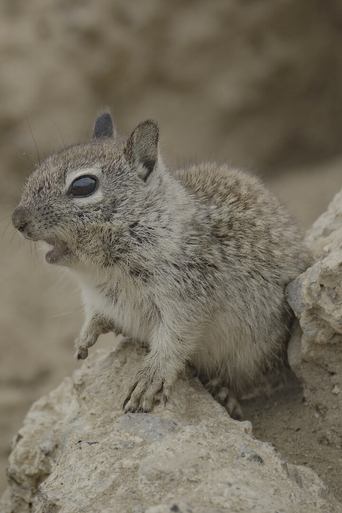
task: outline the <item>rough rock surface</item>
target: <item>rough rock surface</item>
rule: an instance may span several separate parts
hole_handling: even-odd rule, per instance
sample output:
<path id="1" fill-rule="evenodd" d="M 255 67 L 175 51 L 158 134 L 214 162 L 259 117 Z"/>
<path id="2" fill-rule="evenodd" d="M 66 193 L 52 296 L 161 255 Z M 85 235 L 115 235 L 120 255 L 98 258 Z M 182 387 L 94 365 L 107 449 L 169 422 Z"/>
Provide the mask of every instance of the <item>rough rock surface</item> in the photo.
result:
<path id="1" fill-rule="evenodd" d="M 173 398 L 166 408 L 160 406 L 151 414 L 122 414 L 122 401 L 141 360 L 143 350 L 130 343 L 121 343 L 113 352 L 97 353 L 54 391 L 34 404 L 14 441 L 9 463 L 9 487 L 3 499 L 1 512 L 8 513 L 122 513 L 126 512 L 143 513 L 233 513 L 253 511 L 257 513 L 342 513 L 342 506 L 329 496 L 325 487 L 312 470 L 286 463 L 271 446 L 252 438 L 250 422 L 233 422 L 222 407 L 212 399 L 196 380 L 179 380 Z"/>
<path id="2" fill-rule="evenodd" d="M 68 144 L 87 135 L 90 121 L 100 108 L 108 104 L 125 131 L 143 117 L 156 117 L 162 125 L 162 140 L 173 159 L 206 159 L 228 160 L 239 166 L 262 170 L 304 162 L 311 163 L 319 157 L 329 157 L 341 152 L 340 137 L 342 130 L 342 61 L 340 57 L 342 8 L 340 1 L 296 0 L 245 2 L 238 0 L 208 0 L 163 2 L 159 0 L 107 0 L 72 2 L 61 0 L 33 0 L 29 2 L 4 0 L 0 4 L 0 55 L 1 65 L 0 88 L 0 147 L 3 168 L 28 173 L 31 167 L 28 154 L 35 155 L 30 124 L 42 156 L 60 145 Z"/>
<path id="3" fill-rule="evenodd" d="M 288 290 L 288 299 L 299 320 L 300 327 L 292 338 L 289 349 L 289 363 L 303 382 L 306 399 L 316 408 L 321 420 L 330 428 L 325 443 L 342 449 L 342 191 L 335 196 L 326 212 L 319 217 L 307 234 L 306 240 L 313 253 L 315 262 L 312 266 L 289 285 Z"/>

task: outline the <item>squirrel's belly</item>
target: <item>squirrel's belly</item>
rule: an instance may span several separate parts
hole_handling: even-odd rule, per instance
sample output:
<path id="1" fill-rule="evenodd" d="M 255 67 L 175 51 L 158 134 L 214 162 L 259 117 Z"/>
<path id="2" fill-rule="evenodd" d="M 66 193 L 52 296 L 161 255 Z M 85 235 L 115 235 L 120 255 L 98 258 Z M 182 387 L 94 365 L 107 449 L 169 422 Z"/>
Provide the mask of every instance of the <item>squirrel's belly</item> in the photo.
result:
<path id="1" fill-rule="evenodd" d="M 151 337 L 153 327 L 149 321 L 145 313 L 142 312 L 127 304 L 121 304 L 119 305 L 115 305 L 112 311 L 112 320 L 122 333 L 126 336 L 131 337 L 142 342 L 148 343 Z"/>

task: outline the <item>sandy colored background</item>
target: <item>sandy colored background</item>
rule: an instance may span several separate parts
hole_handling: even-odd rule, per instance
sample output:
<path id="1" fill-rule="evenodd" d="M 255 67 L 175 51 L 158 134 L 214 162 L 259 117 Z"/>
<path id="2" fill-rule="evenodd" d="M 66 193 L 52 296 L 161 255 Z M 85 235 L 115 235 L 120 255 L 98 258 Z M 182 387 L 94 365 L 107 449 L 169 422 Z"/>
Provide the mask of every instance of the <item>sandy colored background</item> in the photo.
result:
<path id="1" fill-rule="evenodd" d="M 263 0 L 258 2 L 235 0 L 192 1 L 130 0 L 69 1 L 65 0 L 32 0 L 28 2 L 3 0 L 0 5 L 0 149 L 1 156 L 0 223 L 1 250 L 0 255 L 0 490 L 5 486 L 5 468 L 11 440 L 31 402 L 56 384 L 76 366 L 73 357 L 73 341 L 81 322 L 81 312 L 77 289 L 66 274 L 46 265 L 31 244 L 19 238 L 10 224 L 10 214 L 19 198 L 22 184 L 39 159 L 62 146 L 88 138 L 95 114 L 105 106 L 110 106 L 119 128 L 125 133 L 143 118 L 155 118 L 160 122 L 162 145 L 166 161 L 175 167 L 202 160 L 226 161 L 259 174 L 288 206 L 305 229 L 324 210 L 335 192 L 342 187 L 342 7 L 339 1 L 321 2 L 317 0 Z"/>

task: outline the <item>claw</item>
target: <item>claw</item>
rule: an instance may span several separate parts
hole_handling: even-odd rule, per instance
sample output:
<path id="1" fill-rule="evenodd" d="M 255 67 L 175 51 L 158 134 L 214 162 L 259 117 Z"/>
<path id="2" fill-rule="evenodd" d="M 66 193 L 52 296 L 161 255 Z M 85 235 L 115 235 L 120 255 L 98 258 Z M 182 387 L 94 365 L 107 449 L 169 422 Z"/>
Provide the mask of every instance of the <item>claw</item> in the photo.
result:
<path id="1" fill-rule="evenodd" d="M 76 353 L 76 358 L 79 360 L 83 360 L 87 358 L 88 356 L 88 350 L 89 349 L 80 347 L 81 348 L 77 348 Z"/>
<path id="2" fill-rule="evenodd" d="M 163 390 L 162 397 L 162 402 L 164 407 L 165 407 L 169 399 L 169 394 L 164 392 Z"/>
<path id="3" fill-rule="evenodd" d="M 152 376 L 140 373 L 139 378 L 131 388 L 123 404 L 123 408 L 125 412 L 133 412 L 146 413 L 152 411 L 156 397 L 163 388 L 163 381 L 159 378 L 157 378 L 153 372 Z"/>
<path id="4" fill-rule="evenodd" d="M 228 413 L 233 419 L 238 420 L 243 420 L 243 413 L 240 405 L 237 399 L 226 384 L 222 382 L 219 378 L 214 378 L 205 383 L 205 387 L 218 402 L 223 406 L 224 406 Z"/>

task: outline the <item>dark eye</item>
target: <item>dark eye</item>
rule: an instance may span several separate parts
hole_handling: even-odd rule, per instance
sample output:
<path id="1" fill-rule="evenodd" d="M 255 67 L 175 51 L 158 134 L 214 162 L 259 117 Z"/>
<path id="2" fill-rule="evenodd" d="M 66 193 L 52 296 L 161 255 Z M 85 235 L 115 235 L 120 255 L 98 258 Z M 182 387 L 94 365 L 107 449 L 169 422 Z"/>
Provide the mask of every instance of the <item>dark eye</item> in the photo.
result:
<path id="1" fill-rule="evenodd" d="M 68 190 L 68 194 L 74 197 L 84 197 L 89 196 L 94 193 L 97 189 L 98 185 L 98 180 L 96 177 L 89 175 L 84 175 L 75 179 L 71 184 Z"/>

